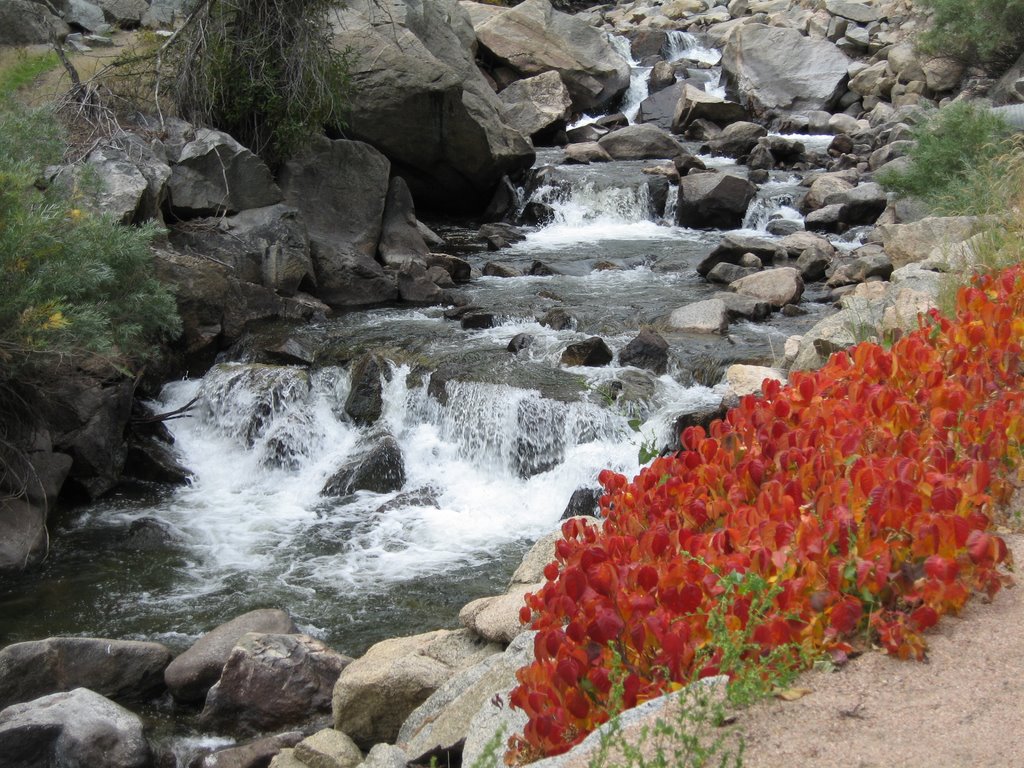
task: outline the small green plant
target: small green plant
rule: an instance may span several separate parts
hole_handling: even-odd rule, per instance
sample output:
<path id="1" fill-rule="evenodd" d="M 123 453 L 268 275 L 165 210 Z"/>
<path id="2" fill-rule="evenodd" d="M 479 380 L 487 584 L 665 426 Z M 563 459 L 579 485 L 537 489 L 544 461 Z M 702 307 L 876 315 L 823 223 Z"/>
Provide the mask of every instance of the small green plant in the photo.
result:
<path id="1" fill-rule="evenodd" d="M 967 64 L 982 66 L 995 75 L 1001 74 L 1024 50 L 1024 0 L 919 0 L 921 5 L 933 11 L 932 26 L 919 37 L 918 46 L 922 53 L 954 57 Z"/>
<path id="2" fill-rule="evenodd" d="M 0 70 L 0 97 L 7 97 L 34 81 L 41 75 L 57 67 L 59 63 L 56 54 L 52 51 L 42 54 L 30 54 L 23 50 L 18 50 L 13 64 Z"/>
<path id="3" fill-rule="evenodd" d="M 998 174 L 999 158 L 1005 155 L 1008 147 L 1005 141 L 1010 132 L 1004 121 L 987 110 L 964 103 L 957 103 L 942 110 L 915 132 L 917 144 L 909 153 L 910 167 L 904 172 L 883 172 L 878 179 L 885 187 L 901 196 L 919 198 L 935 213 L 940 215 L 985 214 L 999 203 L 1000 191 L 988 182 Z"/>

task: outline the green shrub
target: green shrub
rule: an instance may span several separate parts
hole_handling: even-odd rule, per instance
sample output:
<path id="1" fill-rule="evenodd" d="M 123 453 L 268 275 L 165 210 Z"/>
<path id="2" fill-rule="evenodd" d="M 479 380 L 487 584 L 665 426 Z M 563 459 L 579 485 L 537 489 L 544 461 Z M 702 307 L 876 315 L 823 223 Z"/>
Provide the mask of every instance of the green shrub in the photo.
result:
<path id="1" fill-rule="evenodd" d="M 918 47 L 922 52 L 935 55 L 953 56 L 969 64 L 983 66 L 994 74 L 1001 74 L 1024 50 L 1024 0 L 919 0 L 922 5 L 934 11 L 932 28 L 919 36 Z"/>
<path id="2" fill-rule="evenodd" d="M 910 166 L 906 172 L 883 172 L 878 179 L 885 187 L 899 195 L 919 198 L 935 213 L 942 215 L 982 214 L 1000 205 L 1001 191 L 990 183 L 997 159 L 1008 150 L 1005 141 L 1010 131 L 1002 119 L 983 108 L 979 109 L 965 103 L 957 103 L 942 110 L 916 131 L 917 145 L 909 152 Z"/>
<path id="3" fill-rule="evenodd" d="M 342 114 L 348 87 L 348 65 L 345 55 L 333 50 L 331 26 L 327 17 L 335 0 L 293 0 L 289 4 L 269 0 L 210 0 L 183 34 L 181 47 L 176 51 L 174 97 L 184 118 L 226 131 L 274 166 L 289 156 L 311 136 L 343 125 Z"/>
<path id="4" fill-rule="evenodd" d="M 140 228 L 121 226 L 108 217 L 83 213 L 65 186 L 40 182 L 45 165 L 59 162 L 63 150 L 52 111 L 29 110 L 9 100 L 0 104 L 0 260 L 5 281 L 0 286 L 0 384 L 37 375 L 41 362 L 57 356 L 73 358 L 92 353 L 105 355 L 112 364 L 128 366 L 149 356 L 158 337 L 176 333 L 180 325 L 173 296 L 153 276 L 150 242 L 158 230 L 152 225 Z"/>
<path id="5" fill-rule="evenodd" d="M 59 63 L 56 54 L 51 51 L 44 54 L 31 55 L 23 51 L 18 51 L 14 63 L 0 71 L 0 96 L 7 96 L 29 84 L 42 74 L 57 67 Z"/>

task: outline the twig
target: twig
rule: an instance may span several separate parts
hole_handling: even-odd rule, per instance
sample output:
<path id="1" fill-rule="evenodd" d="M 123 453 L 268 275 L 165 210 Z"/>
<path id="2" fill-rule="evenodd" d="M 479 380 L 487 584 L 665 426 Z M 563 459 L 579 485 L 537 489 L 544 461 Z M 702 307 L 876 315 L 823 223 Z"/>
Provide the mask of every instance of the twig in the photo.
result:
<path id="1" fill-rule="evenodd" d="M 132 424 L 148 424 L 166 421 L 186 416 L 200 398 L 196 396 L 186 404 L 174 410 L 146 417 L 134 418 L 131 421 Z"/>

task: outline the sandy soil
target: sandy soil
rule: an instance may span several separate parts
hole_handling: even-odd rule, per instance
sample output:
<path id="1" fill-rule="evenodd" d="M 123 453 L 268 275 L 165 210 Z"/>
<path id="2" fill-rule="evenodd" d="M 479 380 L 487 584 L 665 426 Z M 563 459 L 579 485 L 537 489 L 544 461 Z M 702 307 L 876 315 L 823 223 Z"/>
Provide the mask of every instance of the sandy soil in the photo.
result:
<path id="1" fill-rule="evenodd" d="M 767 700 L 740 714 L 738 724 L 746 737 L 745 768 L 812 766 L 938 768 L 1024 767 L 1024 586 L 1001 591 L 989 605 L 973 599 L 959 618 L 945 617 L 927 636 L 929 647 L 927 663 L 903 662 L 879 653 L 864 654 L 839 672 L 808 672 L 795 685 L 814 691 L 797 701 Z M 1024 563 L 1024 535 L 1005 535 L 1017 563 Z"/>

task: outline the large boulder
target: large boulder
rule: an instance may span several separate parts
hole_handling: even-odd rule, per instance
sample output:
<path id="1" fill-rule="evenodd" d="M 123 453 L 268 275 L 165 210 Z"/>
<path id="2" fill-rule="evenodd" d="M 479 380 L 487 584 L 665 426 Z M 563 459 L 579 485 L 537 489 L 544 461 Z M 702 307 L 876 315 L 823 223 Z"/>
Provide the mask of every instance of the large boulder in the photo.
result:
<path id="1" fill-rule="evenodd" d="M 613 48 L 606 35 L 580 18 L 554 10 L 548 0 L 527 0 L 517 6 L 490 16 L 474 27 L 480 44 L 498 59 L 526 77 L 555 70 L 562 78 L 572 98 L 573 110 L 579 112 L 606 107 L 628 88 L 630 76 L 630 63 Z"/>
<path id="2" fill-rule="evenodd" d="M 211 687 L 216 683 L 235 645 L 242 636 L 251 632 L 291 634 L 299 632 L 289 614 L 277 609 L 260 609 L 239 616 L 203 635 L 187 650 L 173 660 L 164 673 L 165 682 L 176 700 L 187 702 L 202 701 Z"/>
<path id="3" fill-rule="evenodd" d="M 197 128 L 195 138 L 183 147 L 167 183 L 171 208 L 179 216 L 184 218 L 229 213 L 272 205 L 281 201 L 282 195 L 269 169 L 263 161 L 225 132 Z"/>
<path id="4" fill-rule="evenodd" d="M 396 176 L 391 179 L 388 187 L 382 221 L 382 230 L 378 249 L 381 260 L 388 266 L 398 266 L 410 259 L 425 261 L 429 254 L 429 249 L 418 227 L 413 199 L 406 183 L 402 178 Z"/>
<path id="5" fill-rule="evenodd" d="M 264 731 L 305 722 L 315 715 L 329 712 L 333 688 L 341 672 L 351 659 L 332 650 L 318 640 L 302 634 L 247 633 L 241 637 L 233 648 L 217 682 L 208 693 L 200 719 L 206 727 L 228 728 L 240 732 Z"/>
<path id="6" fill-rule="evenodd" d="M 51 37 L 61 41 L 69 33 L 70 29 L 67 23 L 49 11 L 45 5 L 27 0 L 5 0 L 0 6 L 0 45 L 14 45 L 47 44 Z"/>
<path id="7" fill-rule="evenodd" d="M 0 501 L 0 572 L 22 570 L 41 561 L 46 555 L 49 540 L 46 527 L 47 511 L 45 506 L 22 499 L 5 496 Z"/>
<path id="8" fill-rule="evenodd" d="M 347 734 L 364 750 L 379 742 L 394 743 L 402 725 L 411 712 L 460 670 L 473 666 L 487 657 L 501 651 L 501 647 L 481 640 L 467 630 L 439 630 L 415 636 L 389 639 L 373 645 L 366 653 L 343 670 L 335 687 L 333 702 L 334 726 Z"/>
<path id="9" fill-rule="evenodd" d="M 473 31 L 466 13 L 455 0 L 353 0 L 336 13 L 334 47 L 349 53 L 352 94 L 346 134 L 374 145 L 392 161 L 394 173 L 405 179 L 420 207 L 477 211 L 483 207 L 503 176 L 531 166 L 535 156 L 528 139 L 505 123 L 504 107 L 474 63 Z"/>
<path id="10" fill-rule="evenodd" d="M 598 144 L 615 160 L 662 159 L 670 159 L 685 154 L 683 146 L 667 132 L 656 126 L 647 124 L 635 124 L 612 131 L 598 140 Z"/>
<path id="11" fill-rule="evenodd" d="M 730 284 L 730 288 L 740 294 L 766 302 L 777 308 L 799 301 L 803 293 L 804 287 L 803 281 L 799 270 L 792 267 L 781 267 L 760 272 L 744 277 Z"/>
<path id="12" fill-rule="evenodd" d="M 746 121 L 738 121 L 730 124 L 720 133 L 709 140 L 707 144 L 708 149 L 712 154 L 740 158 L 751 153 L 761 140 L 767 136 L 767 130 L 761 125 Z"/>
<path id="13" fill-rule="evenodd" d="M 749 204 L 756 194 L 756 187 L 751 182 L 726 173 L 711 172 L 691 174 L 681 178 L 678 189 L 678 201 L 676 211 L 676 220 L 679 225 L 695 228 L 737 228 L 741 226 Z"/>
<path id="14" fill-rule="evenodd" d="M 320 138 L 301 154 L 286 163 L 279 174 L 287 203 L 301 212 L 308 228 L 319 297 L 332 307 L 343 308 L 394 300 L 398 289 L 376 259 L 389 183 L 390 163 L 380 152 L 363 142 Z"/>
<path id="15" fill-rule="evenodd" d="M 92 212 L 108 214 L 121 224 L 139 223 L 151 219 L 160 219 L 160 208 L 164 200 L 166 184 L 172 173 L 171 168 L 154 157 L 134 151 L 130 153 L 119 147 L 104 145 L 93 150 L 86 159 L 85 166 L 98 178 L 98 189 L 92 194 L 86 196 L 81 205 Z M 82 171 L 76 168 L 76 181 L 81 179 Z"/>
<path id="16" fill-rule="evenodd" d="M 140 701 L 164 688 L 164 669 L 171 662 L 171 652 L 159 643 L 89 638 L 71 638 L 59 637 L 12 644 L 0 650 L 0 708 L 34 699 L 46 695 L 82 687 L 108 697 L 124 701 Z"/>
<path id="17" fill-rule="evenodd" d="M 514 82 L 500 92 L 499 97 L 504 105 L 509 125 L 525 136 L 539 137 L 556 129 L 563 128 L 571 112 L 571 97 L 558 72 L 550 71 Z"/>
<path id="18" fill-rule="evenodd" d="M 12 705 L 0 711 L 0 753 L 5 768 L 40 768 L 44 766 L 60 766 L 64 768 L 146 768 L 151 765 L 151 753 L 143 732 L 143 722 L 130 711 L 94 692 L 84 688 L 77 688 L 69 692 L 56 693 L 25 703 Z"/>
<path id="19" fill-rule="evenodd" d="M 978 218 L 960 215 L 960 217 L 928 217 L 915 222 L 900 224 L 889 224 L 877 226 L 872 239 L 879 239 L 895 267 L 901 267 L 911 262 L 922 261 L 930 256 L 935 247 L 948 247 L 965 241 L 980 228 Z"/>
<path id="20" fill-rule="evenodd" d="M 236 279 L 260 285 L 286 296 L 293 296 L 300 288 L 313 293 L 316 289 L 316 277 L 311 255 L 309 238 L 301 213 L 295 208 L 282 204 L 247 210 L 232 216 L 210 220 L 210 227 L 192 226 L 173 229 L 169 238 L 176 247 L 214 257 L 220 262 L 230 267 Z"/>
<path id="21" fill-rule="evenodd" d="M 723 52 L 723 68 L 734 83 L 741 96 L 750 107 L 759 110 L 827 110 L 842 96 L 850 62 L 846 55 L 828 40 L 806 37 L 794 29 L 756 24 L 745 24 L 735 28 Z"/>

